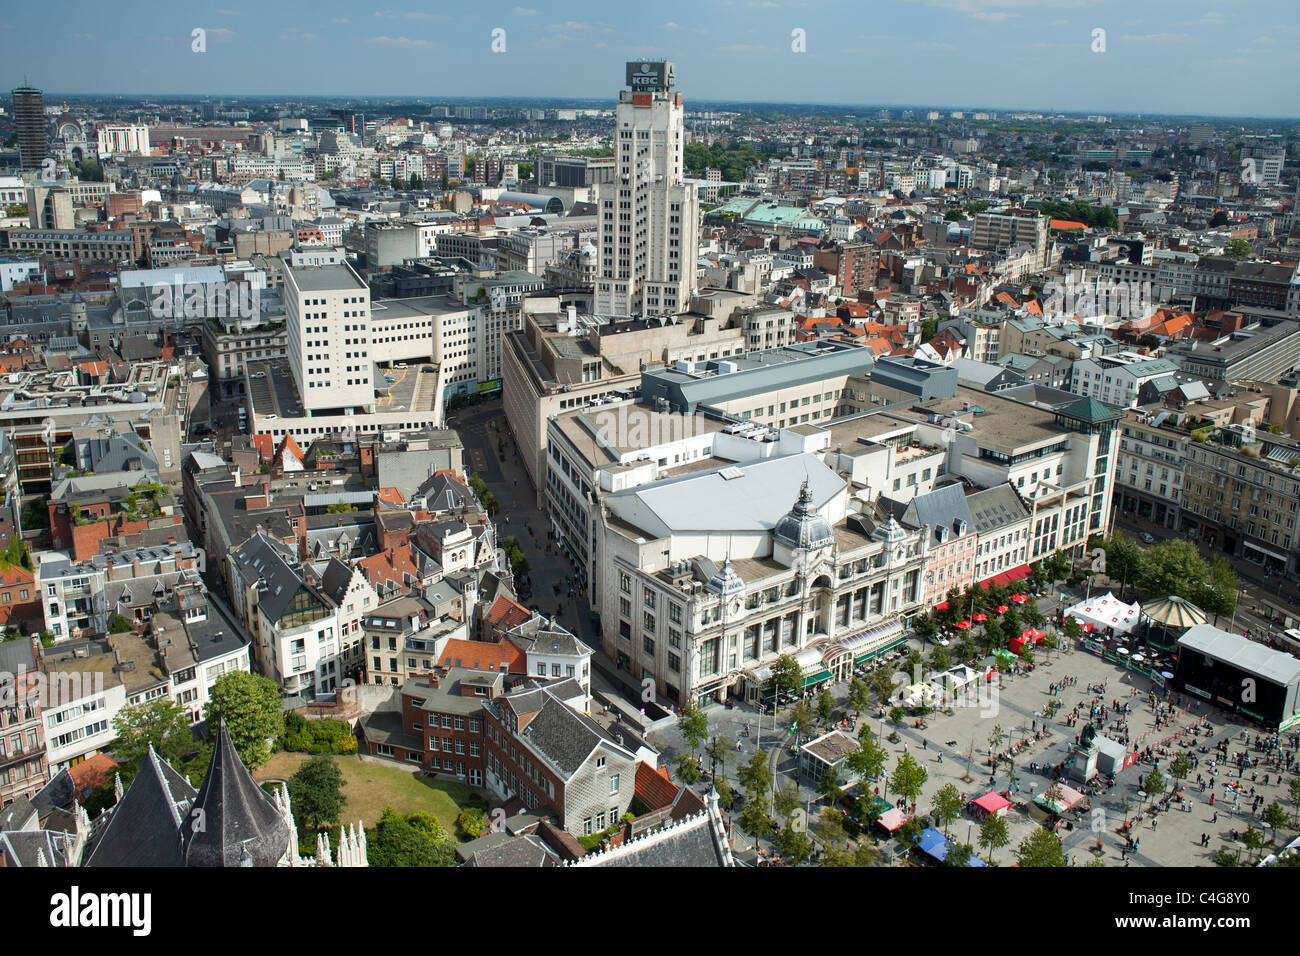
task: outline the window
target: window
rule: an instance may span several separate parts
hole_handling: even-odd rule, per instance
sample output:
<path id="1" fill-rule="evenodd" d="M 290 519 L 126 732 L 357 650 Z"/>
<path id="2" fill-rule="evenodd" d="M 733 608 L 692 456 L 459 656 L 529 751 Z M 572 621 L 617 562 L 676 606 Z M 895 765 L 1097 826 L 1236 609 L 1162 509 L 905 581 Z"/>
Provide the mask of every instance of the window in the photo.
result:
<path id="1" fill-rule="evenodd" d="M 615 773 L 610 776 L 610 794 L 618 794 L 620 791 L 620 774 Z"/>

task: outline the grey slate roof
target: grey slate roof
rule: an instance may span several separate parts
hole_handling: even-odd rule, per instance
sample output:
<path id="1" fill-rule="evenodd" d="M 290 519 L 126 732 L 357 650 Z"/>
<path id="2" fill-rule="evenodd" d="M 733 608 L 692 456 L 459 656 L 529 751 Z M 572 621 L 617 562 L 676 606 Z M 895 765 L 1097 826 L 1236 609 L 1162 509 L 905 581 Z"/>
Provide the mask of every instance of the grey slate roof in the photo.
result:
<path id="1" fill-rule="evenodd" d="M 977 533 L 986 533 L 1008 524 L 1027 519 L 1030 514 L 1014 490 L 1007 483 L 977 492 L 968 496 L 967 503 L 972 515 Z"/>
<path id="2" fill-rule="evenodd" d="M 457 854 L 467 867 L 500 867 L 523 868 L 554 867 L 559 865 L 558 857 L 539 837 L 529 834 L 513 836 L 503 831 L 497 831 L 456 847 Z"/>
<path id="3" fill-rule="evenodd" d="M 622 750 L 600 726 L 588 717 L 578 713 L 545 690 L 526 693 L 518 702 L 513 695 L 505 699 L 513 705 L 532 699 L 534 693 L 540 694 L 540 707 L 519 735 L 539 754 L 544 757 L 567 779 L 572 777 L 592 753 L 603 742 Z"/>
<path id="4" fill-rule="evenodd" d="M 193 804 L 193 814 L 204 826 L 185 826 L 180 834 L 184 865 L 200 867 L 275 866 L 289 849 L 291 837 L 288 824 L 271 797 L 256 784 L 238 755 L 223 720 L 219 724 L 217 740 L 208 772 Z"/>
<path id="5" fill-rule="evenodd" d="M 657 831 L 631 843 L 604 853 L 594 854 L 580 862 L 581 866 L 611 867 L 723 867 L 727 864 L 715 838 L 709 814 L 701 813 L 663 831 Z"/>
<path id="6" fill-rule="evenodd" d="M 112 810 L 108 824 L 99 838 L 86 864 L 91 867 L 181 867 L 184 862 L 181 850 L 181 828 L 196 795 L 194 788 L 150 748 L 122 798 Z"/>

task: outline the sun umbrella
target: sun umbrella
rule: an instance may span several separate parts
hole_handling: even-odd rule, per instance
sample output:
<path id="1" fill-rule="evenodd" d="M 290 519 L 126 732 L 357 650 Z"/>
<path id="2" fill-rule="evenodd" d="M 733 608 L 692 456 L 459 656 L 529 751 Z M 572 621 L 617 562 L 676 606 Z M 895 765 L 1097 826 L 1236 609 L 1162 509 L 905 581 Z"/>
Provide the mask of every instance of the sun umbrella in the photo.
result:
<path id="1" fill-rule="evenodd" d="M 1009 609 L 1009 607 L 1005 605 L 998 605 L 994 610 L 999 614 L 1005 614 Z"/>
<path id="2" fill-rule="evenodd" d="M 1023 604 L 1027 599 L 1025 595 L 1017 593 L 1012 595 L 1011 598 L 1012 601 L 1017 604 Z"/>
<path id="3" fill-rule="evenodd" d="M 956 627 L 960 629 L 966 629 L 971 626 L 969 620 L 963 620 L 956 623 Z"/>
<path id="4" fill-rule="evenodd" d="M 977 622 L 983 622 L 987 620 L 987 615 L 982 613 L 978 613 L 973 616 L 973 620 Z"/>
<path id="5" fill-rule="evenodd" d="M 1130 653 L 1128 649 L 1123 647 L 1118 648 L 1118 653 L 1122 655 L 1127 655 Z"/>
<path id="6" fill-rule="evenodd" d="M 1141 662 L 1146 658 L 1141 654 L 1133 654 L 1131 657 L 1132 660 L 1136 662 Z"/>
<path id="7" fill-rule="evenodd" d="M 1162 676 L 1166 679 L 1173 679 L 1175 675 L 1171 672 L 1167 671 L 1162 671 Z"/>

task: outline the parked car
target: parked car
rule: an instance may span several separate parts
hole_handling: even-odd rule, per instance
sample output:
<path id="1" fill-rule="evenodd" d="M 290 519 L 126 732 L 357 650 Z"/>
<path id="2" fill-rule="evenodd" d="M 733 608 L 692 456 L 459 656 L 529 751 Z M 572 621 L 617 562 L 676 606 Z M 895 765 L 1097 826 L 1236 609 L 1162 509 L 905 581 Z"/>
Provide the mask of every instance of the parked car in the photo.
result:
<path id="1" fill-rule="evenodd" d="M 1153 543 L 1155 539 L 1150 533 L 1146 532 L 1142 532 L 1140 536 L 1141 540 L 1145 543 L 1149 544 Z"/>

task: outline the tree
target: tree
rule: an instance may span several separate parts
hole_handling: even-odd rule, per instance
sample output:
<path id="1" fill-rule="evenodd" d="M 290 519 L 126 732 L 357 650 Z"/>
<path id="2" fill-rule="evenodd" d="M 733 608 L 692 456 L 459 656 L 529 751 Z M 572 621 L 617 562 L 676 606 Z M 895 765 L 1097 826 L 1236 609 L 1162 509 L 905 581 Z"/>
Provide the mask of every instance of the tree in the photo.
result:
<path id="1" fill-rule="evenodd" d="M 879 745 L 870 731 L 865 729 L 860 739 L 858 748 L 846 757 L 846 767 L 865 783 L 877 779 L 884 771 L 889 753 Z"/>
<path id="2" fill-rule="evenodd" d="M 893 675 L 885 668 L 879 668 L 872 672 L 868 679 L 868 683 L 872 691 L 876 694 L 877 698 L 882 704 L 887 701 L 893 692 L 894 688 Z"/>
<path id="3" fill-rule="evenodd" d="M 1171 762 L 1169 766 L 1170 772 L 1176 779 L 1181 780 L 1185 779 L 1188 775 L 1192 767 L 1190 758 L 1184 753 L 1179 753 Z"/>
<path id="4" fill-rule="evenodd" d="M 714 790 L 718 798 L 719 804 L 723 810 L 729 811 L 732 807 L 734 803 L 736 794 L 731 786 L 729 781 L 725 775 L 720 774 L 715 777 L 714 784 Z"/>
<path id="5" fill-rule="evenodd" d="M 1112 580 L 1121 581 L 1120 595 L 1121 601 L 1124 596 L 1125 587 L 1137 581 L 1142 575 L 1144 553 L 1141 547 L 1132 539 L 1117 533 L 1105 545 L 1106 569 L 1105 574 Z"/>
<path id="6" fill-rule="evenodd" d="M 1258 856 L 1265 844 L 1262 831 L 1251 824 L 1241 838 L 1247 849 Z"/>
<path id="7" fill-rule="evenodd" d="M 1293 826 L 1300 826 L 1300 777 L 1294 777 L 1290 782 L 1288 786 L 1288 796 L 1293 808 Z"/>
<path id="8" fill-rule="evenodd" d="M 776 843 L 777 850 L 786 861 L 796 866 L 808 860 L 814 849 L 814 845 L 804 829 L 788 825 L 783 827 L 778 835 Z"/>
<path id="9" fill-rule="evenodd" d="M 1009 844 L 1010 838 L 1008 827 L 1004 818 L 998 814 L 988 814 L 981 823 L 979 828 L 978 845 L 989 853 L 989 861 L 993 863 L 993 852 Z"/>
<path id="10" fill-rule="evenodd" d="M 245 766 L 251 771 L 265 763 L 270 755 L 269 741 L 279 739 L 285 732 L 280 690 L 274 682 L 263 676 L 237 671 L 221 675 L 213 685 L 205 714 L 209 735 L 215 735 L 219 720 L 224 719 L 233 744 Z"/>
<path id="11" fill-rule="evenodd" d="M 989 748 L 992 754 L 996 755 L 1006 738 L 1005 733 L 1000 724 L 995 724 L 990 733 L 988 740 Z"/>
<path id="12" fill-rule="evenodd" d="M 890 778 L 890 785 L 894 792 L 906 799 L 910 803 L 914 803 L 919 796 L 924 785 L 928 778 L 928 773 L 916 760 L 910 752 L 905 752 L 900 758 Z"/>
<path id="13" fill-rule="evenodd" d="M 379 867 L 439 867 L 452 865 L 455 858 L 454 849 L 447 839 L 436 819 L 427 814 L 414 814 L 405 818 L 390 806 L 384 809 L 373 836 L 367 839 L 367 854 L 369 865 Z"/>
<path id="14" fill-rule="evenodd" d="M 832 693 L 828 687 L 823 687 L 819 694 L 817 704 L 817 715 L 824 724 L 830 723 L 834 715 L 835 705 L 836 702 Z"/>
<path id="15" fill-rule="evenodd" d="M 947 835 L 949 824 L 961 814 L 963 804 L 960 792 L 953 784 L 949 783 L 939 789 L 934 795 L 931 806 L 931 814 Z"/>
<path id="16" fill-rule="evenodd" d="M 692 754 L 681 754 L 676 761 L 676 770 L 679 777 L 686 785 L 691 786 L 698 782 L 702 776 L 702 771 L 698 759 Z"/>
<path id="17" fill-rule="evenodd" d="M 1038 827 L 1020 843 L 1015 854 L 1020 867 L 1063 867 L 1067 865 L 1067 859 L 1060 839 L 1053 833 L 1045 829 Z"/>
<path id="18" fill-rule="evenodd" d="M 947 222 L 958 222 L 966 220 L 966 214 L 960 209 L 948 209 L 944 215 L 944 220 Z"/>
<path id="19" fill-rule="evenodd" d="M 696 701 L 692 701 L 687 707 L 682 710 L 678 717 L 677 726 L 683 737 L 690 746 L 693 754 L 698 750 L 700 745 L 708 737 L 708 719 L 706 714 Z"/>
<path id="20" fill-rule="evenodd" d="M 930 658 L 930 663 L 931 669 L 937 672 L 941 672 L 947 670 L 951 665 L 951 655 L 947 648 L 942 646 L 936 646 L 931 653 Z"/>
<path id="21" fill-rule="evenodd" d="M 293 775 L 287 783 L 293 813 L 301 838 L 305 835 L 331 829 L 338 825 L 344 802 L 343 793 L 344 781 L 342 772 L 333 757 L 321 755 L 307 760 Z"/>
<path id="22" fill-rule="evenodd" d="M 920 615 L 912 621 L 912 629 L 916 635 L 926 641 L 934 638 L 938 630 L 938 626 L 934 619 L 928 615 Z"/>
<path id="23" fill-rule="evenodd" d="M 1158 769 L 1153 769 L 1142 781 L 1142 786 L 1146 793 L 1151 797 L 1153 806 L 1158 797 L 1164 790 L 1165 782 L 1164 778 Z"/>
<path id="24" fill-rule="evenodd" d="M 1234 238 L 1225 243 L 1224 250 L 1224 255 L 1229 258 L 1238 259 L 1244 259 L 1249 258 L 1252 254 L 1252 250 L 1250 244 L 1247 240 L 1240 238 Z"/>
<path id="25" fill-rule="evenodd" d="M 1286 826 L 1287 822 L 1287 814 L 1279 802 L 1273 800 L 1264 811 L 1261 819 L 1276 831 L 1281 828 Z"/>
<path id="26" fill-rule="evenodd" d="M 1196 590 L 1203 587 L 1209 576 L 1209 568 L 1195 545 L 1185 539 L 1170 539 L 1145 550 L 1139 586 L 1146 596 L 1159 598 L 1174 595 L 1182 597 L 1195 603 Z"/>
<path id="27" fill-rule="evenodd" d="M 476 839 L 489 829 L 490 825 L 486 818 L 483 807 L 469 807 L 459 814 L 456 821 L 457 830 L 468 839 Z"/>
<path id="28" fill-rule="evenodd" d="M 949 847 L 943 862 L 943 866 L 954 867 L 964 867 L 969 866 L 972 855 L 972 850 L 967 844 L 955 844 Z"/>
<path id="29" fill-rule="evenodd" d="M 740 816 L 740 826 L 744 832 L 756 838 L 769 838 L 775 829 L 775 823 L 767 812 L 766 803 L 760 800 L 748 800 L 742 808 Z"/>
<path id="30" fill-rule="evenodd" d="M 183 706 L 169 698 L 163 697 L 142 704 L 124 706 L 113 719 L 112 724 L 116 736 L 112 748 L 113 756 L 119 764 L 136 768 L 150 746 L 165 759 L 170 759 L 176 755 L 180 743 L 186 738 L 191 739 L 188 715 Z"/>
<path id="31" fill-rule="evenodd" d="M 760 751 L 752 756 L 749 761 L 740 767 L 738 771 L 738 781 L 751 797 L 751 802 L 761 802 L 761 798 L 766 795 L 772 784 L 772 775 L 768 765 L 768 759 L 766 754 Z"/>
<path id="32" fill-rule="evenodd" d="M 791 817 L 798 810 L 800 803 L 797 789 L 788 785 L 775 792 L 773 799 L 773 809 L 776 815 L 785 822 L 786 827 L 790 824 Z"/>
<path id="33" fill-rule="evenodd" d="M 855 715 L 860 716 L 863 711 L 870 707 L 870 692 L 868 687 L 860 678 L 855 677 L 851 680 L 846 704 L 854 709 Z"/>
<path id="34" fill-rule="evenodd" d="M 803 675 L 802 668 L 794 657 L 789 654 L 782 654 L 773 662 L 771 679 L 774 690 L 777 695 L 777 706 L 779 710 L 780 694 L 797 694 L 802 688 Z"/>

